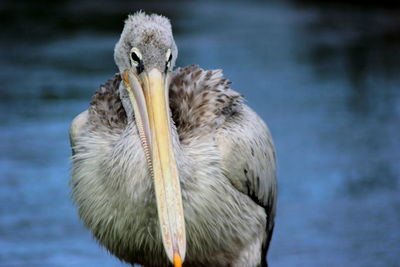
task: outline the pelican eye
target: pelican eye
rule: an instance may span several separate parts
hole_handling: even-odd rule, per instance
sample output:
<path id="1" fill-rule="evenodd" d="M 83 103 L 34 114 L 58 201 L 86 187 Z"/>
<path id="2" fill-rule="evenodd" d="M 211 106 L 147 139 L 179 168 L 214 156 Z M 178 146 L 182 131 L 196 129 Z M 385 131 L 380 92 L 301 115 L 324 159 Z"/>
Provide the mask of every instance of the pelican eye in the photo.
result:
<path id="1" fill-rule="evenodd" d="M 137 64 L 140 62 L 140 58 L 138 56 L 135 52 L 131 52 L 131 60 Z"/>
<path id="2" fill-rule="evenodd" d="M 132 67 L 136 67 L 137 73 L 140 74 L 144 69 L 143 61 L 142 60 L 142 56 L 139 50 L 135 47 L 131 49 L 130 56 L 130 60 Z"/>
<path id="3" fill-rule="evenodd" d="M 169 71 L 167 70 L 171 68 L 172 54 L 170 49 L 168 49 L 166 56 L 166 61 L 165 72 Z"/>

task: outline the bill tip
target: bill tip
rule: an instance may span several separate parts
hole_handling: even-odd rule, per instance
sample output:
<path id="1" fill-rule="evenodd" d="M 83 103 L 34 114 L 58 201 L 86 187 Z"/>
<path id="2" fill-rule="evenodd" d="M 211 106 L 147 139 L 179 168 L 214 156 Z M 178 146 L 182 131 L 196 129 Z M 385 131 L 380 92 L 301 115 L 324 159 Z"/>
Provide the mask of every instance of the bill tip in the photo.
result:
<path id="1" fill-rule="evenodd" d="M 182 260 L 178 253 L 174 253 L 173 259 L 174 267 L 182 267 Z"/>

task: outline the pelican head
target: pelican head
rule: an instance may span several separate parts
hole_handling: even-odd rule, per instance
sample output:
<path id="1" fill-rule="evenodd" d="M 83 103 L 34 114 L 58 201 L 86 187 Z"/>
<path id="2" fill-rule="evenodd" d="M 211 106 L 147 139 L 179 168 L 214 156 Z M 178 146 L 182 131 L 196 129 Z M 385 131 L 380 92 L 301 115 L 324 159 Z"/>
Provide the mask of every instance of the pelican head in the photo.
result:
<path id="1" fill-rule="evenodd" d="M 141 140 L 151 175 L 154 180 L 154 184 L 158 215 L 164 248 L 169 259 L 176 266 L 180 266 L 185 256 L 186 246 L 185 228 L 180 185 L 176 161 L 173 149 L 170 123 L 171 119 L 168 98 L 169 77 L 177 56 L 177 49 L 172 35 L 171 24 L 167 18 L 156 15 L 149 15 L 139 12 L 127 18 L 119 41 L 116 45 L 114 56 L 115 60 L 123 79 L 120 88 L 121 98 L 129 120 L 134 118 Z M 134 114 L 130 117 L 129 111 Z"/>
<path id="2" fill-rule="evenodd" d="M 132 60 L 136 67 L 144 67 L 148 70 L 155 68 L 162 72 L 166 71 L 166 64 L 169 59 L 168 71 L 172 70 L 178 53 L 176 45 L 173 38 L 171 24 L 167 18 L 159 15 L 147 15 L 142 12 L 138 12 L 133 15 L 129 15 L 127 19 L 119 41 L 116 45 L 115 49 L 114 58 L 121 74 L 125 70 L 132 67 Z M 138 63 L 142 63 L 143 66 L 136 65 Z"/>

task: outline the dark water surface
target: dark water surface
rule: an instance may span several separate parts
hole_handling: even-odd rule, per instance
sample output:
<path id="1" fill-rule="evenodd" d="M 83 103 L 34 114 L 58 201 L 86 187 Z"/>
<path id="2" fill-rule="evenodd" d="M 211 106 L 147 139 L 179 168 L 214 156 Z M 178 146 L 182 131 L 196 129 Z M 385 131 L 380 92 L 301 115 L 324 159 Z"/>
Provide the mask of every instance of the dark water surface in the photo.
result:
<path id="1" fill-rule="evenodd" d="M 279 197 L 277 221 L 269 255 L 271 266 L 399 266 L 400 254 L 400 150 L 400 9 L 336 4 L 317 5 L 300 1 L 275 3 L 214 1 L 210 2 L 132 3 L 125 1 L 96 4 L 90 1 L 23 2 L 18 4 L 5 1 L 0 7 L 3 29 L 0 57 L 0 266 L 126 266 L 111 256 L 93 240 L 78 218 L 69 196 L 70 151 L 67 132 L 72 118 L 88 107 L 91 96 L 98 86 L 117 71 L 113 61 L 113 47 L 119 37 L 125 13 L 141 8 L 164 13 L 172 19 L 179 52 L 178 66 L 197 63 L 204 68 L 223 68 L 226 76 L 233 81 L 233 88 L 244 94 L 249 103 L 268 123 L 274 136 L 279 162 Z"/>

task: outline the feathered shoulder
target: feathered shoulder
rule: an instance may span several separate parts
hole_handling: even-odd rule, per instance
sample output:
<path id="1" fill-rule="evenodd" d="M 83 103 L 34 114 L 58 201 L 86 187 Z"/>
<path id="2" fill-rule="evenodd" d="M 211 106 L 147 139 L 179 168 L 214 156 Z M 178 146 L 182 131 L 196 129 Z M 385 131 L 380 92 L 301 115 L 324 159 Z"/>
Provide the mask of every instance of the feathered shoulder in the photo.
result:
<path id="1" fill-rule="evenodd" d="M 195 65 L 175 70 L 171 83 L 169 92 L 170 96 L 170 103 L 173 119 L 176 125 L 181 141 L 188 140 L 196 135 L 198 136 L 209 133 L 220 127 L 224 122 L 236 114 L 241 110 L 243 99 L 240 94 L 232 90 L 229 86 L 232 83 L 227 79 L 223 77 L 222 70 L 204 70 Z"/>
<path id="2" fill-rule="evenodd" d="M 118 89 L 121 81 L 121 78 L 119 74 L 115 74 L 115 75 L 104 83 L 100 87 L 95 93 L 92 99 L 89 110 L 89 114 L 92 125 L 97 125 L 111 129 L 120 129 L 125 127 L 127 123 L 127 117 L 121 101 L 120 94 Z"/>

